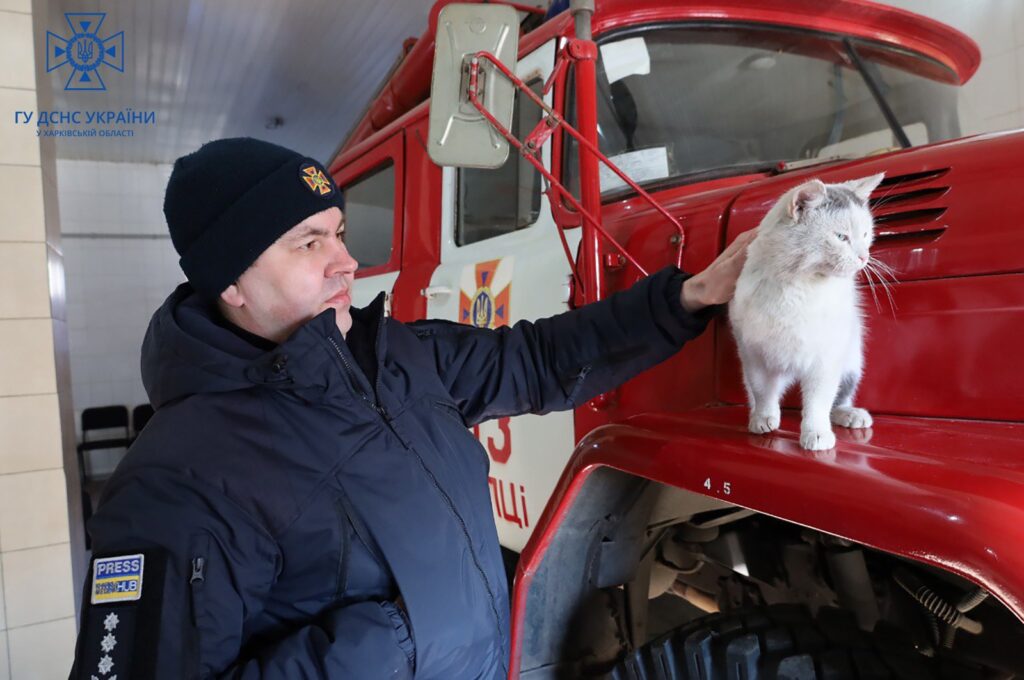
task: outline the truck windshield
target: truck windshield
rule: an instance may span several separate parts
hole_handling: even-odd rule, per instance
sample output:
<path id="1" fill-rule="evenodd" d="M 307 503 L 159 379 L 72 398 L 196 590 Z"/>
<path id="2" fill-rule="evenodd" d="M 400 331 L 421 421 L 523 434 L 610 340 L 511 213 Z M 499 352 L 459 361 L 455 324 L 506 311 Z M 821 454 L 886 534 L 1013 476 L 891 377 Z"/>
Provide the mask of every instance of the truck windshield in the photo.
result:
<path id="1" fill-rule="evenodd" d="M 733 24 L 695 27 L 656 27 L 617 34 L 600 42 L 597 81 L 598 132 L 601 150 L 639 184 L 670 184 L 767 169 L 780 162 L 864 155 L 900 147 L 960 137 L 955 73 L 926 57 L 879 44 L 811 32 Z M 566 141 L 566 184 L 578 191 L 578 173 L 574 142 Z M 602 194 L 617 194 L 629 188 L 602 165 Z"/>

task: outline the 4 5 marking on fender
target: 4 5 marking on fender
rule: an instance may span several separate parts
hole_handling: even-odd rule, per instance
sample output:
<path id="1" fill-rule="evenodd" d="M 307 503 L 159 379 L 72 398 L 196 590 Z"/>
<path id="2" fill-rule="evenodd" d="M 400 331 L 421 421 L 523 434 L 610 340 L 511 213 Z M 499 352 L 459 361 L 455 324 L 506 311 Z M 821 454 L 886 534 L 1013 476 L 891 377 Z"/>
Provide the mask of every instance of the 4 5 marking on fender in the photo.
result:
<path id="1" fill-rule="evenodd" d="M 732 495 L 732 487 L 731 482 L 725 481 L 717 482 L 711 477 L 707 477 L 702 485 L 707 491 L 712 491 L 717 494 L 728 495 Z"/>

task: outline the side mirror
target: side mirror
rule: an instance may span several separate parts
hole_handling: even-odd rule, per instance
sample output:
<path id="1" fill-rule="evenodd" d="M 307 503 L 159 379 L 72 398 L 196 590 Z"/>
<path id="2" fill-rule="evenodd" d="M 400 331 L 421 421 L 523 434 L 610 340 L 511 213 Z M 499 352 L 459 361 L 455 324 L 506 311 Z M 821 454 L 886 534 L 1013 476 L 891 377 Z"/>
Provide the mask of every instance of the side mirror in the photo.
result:
<path id="1" fill-rule="evenodd" d="M 451 4 L 443 8 L 438 17 L 430 105 L 428 151 L 430 157 L 437 165 L 482 168 L 497 168 L 505 163 L 510 148 L 507 140 L 491 126 L 468 99 L 469 60 L 478 52 L 485 51 L 493 55 L 509 69 L 514 71 L 518 53 L 519 19 L 516 10 L 508 5 L 486 4 Z M 515 93 L 514 85 L 487 61 L 481 61 L 478 76 L 478 93 L 486 109 L 508 129 L 511 125 Z"/>

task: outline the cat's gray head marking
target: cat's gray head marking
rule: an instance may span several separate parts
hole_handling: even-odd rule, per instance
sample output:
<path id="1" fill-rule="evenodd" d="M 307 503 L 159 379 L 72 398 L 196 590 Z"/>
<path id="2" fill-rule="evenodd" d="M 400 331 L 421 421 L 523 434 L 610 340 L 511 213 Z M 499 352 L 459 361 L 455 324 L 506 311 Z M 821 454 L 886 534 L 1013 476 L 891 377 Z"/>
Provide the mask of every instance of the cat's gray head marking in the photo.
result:
<path id="1" fill-rule="evenodd" d="M 792 189 L 781 199 L 779 209 L 762 224 L 773 232 L 770 246 L 776 257 L 770 258 L 781 267 L 790 269 L 792 273 L 805 273 L 830 276 L 851 277 L 863 269 L 869 258 L 869 251 L 874 239 L 873 223 L 869 208 L 869 197 L 885 175 L 880 174 L 839 184 L 826 185 L 815 178 Z"/>

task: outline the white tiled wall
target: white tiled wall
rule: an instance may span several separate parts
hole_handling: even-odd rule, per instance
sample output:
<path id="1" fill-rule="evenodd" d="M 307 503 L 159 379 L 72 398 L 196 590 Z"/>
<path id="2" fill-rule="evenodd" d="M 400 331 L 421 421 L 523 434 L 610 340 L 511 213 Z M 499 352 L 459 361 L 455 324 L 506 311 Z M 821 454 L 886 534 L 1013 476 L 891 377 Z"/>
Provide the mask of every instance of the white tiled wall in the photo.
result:
<path id="1" fill-rule="evenodd" d="M 62 415 L 67 416 L 71 397 L 66 367 L 64 305 L 61 297 L 63 261 L 56 215 L 54 145 L 37 139 L 31 130 L 11 125 L 11 110 L 35 110 L 46 106 L 45 93 L 36 91 L 36 64 L 33 53 L 34 21 L 31 4 L 22 0 L 0 0 L 0 167 L 0 680 L 46 680 L 66 677 L 74 656 L 75 604 L 69 518 L 68 488 L 64 468 L 65 441 L 62 437 Z"/>
<path id="2" fill-rule="evenodd" d="M 58 159 L 58 174 L 60 185 L 61 230 L 64 236 L 87 233 L 124 234 L 147 234 L 166 237 L 167 231 L 162 209 L 164 192 L 171 170 L 170 164 L 138 164 L 83 161 Z"/>
<path id="3" fill-rule="evenodd" d="M 0 680 L 9 680 L 10 676 L 10 668 L 8 654 L 8 644 L 7 640 L 8 636 L 7 632 L 0 626 Z"/>
<path id="4" fill-rule="evenodd" d="M 888 4 L 941 21 L 967 34 L 979 45 L 982 55 L 981 65 L 975 76 L 961 89 L 960 112 L 963 133 L 968 134 L 1024 127 L 1024 0 L 894 0 Z"/>
<path id="5" fill-rule="evenodd" d="M 73 616 L 52 621 L 21 627 L 8 631 L 9 644 L 12 651 L 10 661 L 10 680 L 57 680 L 68 677 L 72 660 L 63 652 L 70 651 L 72 657 L 78 627 Z M 54 653 L 58 649 L 62 653 Z"/>
<path id="6" fill-rule="evenodd" d="M 80 412 L 87 407 L 113 405 L 132 407 L 148 402 L 140 377 L 140 347 L 149 321 L 154 311 L 184 277 L 177 263 L 178 258 L 169 239 L 162 209 L 163 195 L 171 166 L 59 160 L 60 204 L 65 259 L 71 370 L 76 426 L 80 428 Z M 115 452 L 96 452 L 90 457 L 96 473 L 110 471 L 119 455 Z"/>

